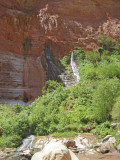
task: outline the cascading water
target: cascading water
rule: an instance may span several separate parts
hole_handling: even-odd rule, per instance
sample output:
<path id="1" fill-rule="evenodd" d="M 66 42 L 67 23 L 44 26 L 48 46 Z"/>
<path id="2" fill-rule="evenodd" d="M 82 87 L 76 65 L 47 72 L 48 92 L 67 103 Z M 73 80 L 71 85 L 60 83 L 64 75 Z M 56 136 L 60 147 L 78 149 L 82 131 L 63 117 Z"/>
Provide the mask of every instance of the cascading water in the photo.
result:
<path id="1" fill-rule="evenodd" d="M 34 141 L 35 140 L 35 136 L 31 135 L 30 136 L 24 139 L 23 140 L 22 142 L 24 143 L 16 150 L 19 152 L 26 148 L 27 149 L 31 149 Z"/>
<path id="2" fill-rule="evenodd" d="M 26 138 L 22 140 L 22 142 L 23 144 L 18 148 L 16 153 L 13 157 L 17 156 L 19 153 L 20 152 L 24 150 L 25 149 L 31 149 L 34 141 L 35 140 L 35 136 L 33 135 L 31 135 Z"/>
<path id="3" fill-rule="evenodd" d="M 77 83 L 80 79 L 79 73 L 78 70 L 77 65 L 74 59 L 74 52 L 72 52 L 71 55 L 71 60 L 70 64 L 74 75 L 76 78 Z"/>

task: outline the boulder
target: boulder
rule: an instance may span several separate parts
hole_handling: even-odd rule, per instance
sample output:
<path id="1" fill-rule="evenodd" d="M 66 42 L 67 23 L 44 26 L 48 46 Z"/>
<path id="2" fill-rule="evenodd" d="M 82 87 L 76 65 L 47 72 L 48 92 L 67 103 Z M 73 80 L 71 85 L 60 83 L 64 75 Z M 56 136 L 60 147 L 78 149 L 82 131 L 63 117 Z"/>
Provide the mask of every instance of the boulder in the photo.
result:
<path id="1" fill-rule="evenodd" d="M 2 135 L 3 131 L 2 127 L 0 125 L 0 137 Z"/>
<path id="2" fill-rule="evenodd" d="M 120 129 L 116 134 L 116 136 L 120 136 Z"/>
<path id="3" fill-rule="evenodd" d="M 100 152 L 103 153 L 113 152 L 116 151 L 113 146 L 113 144 L 117 143 L 116 142 L 116 139 L 110 135 L 107 135 L 102 141 L 101 145 L 100 146 Z"/>
<path id="4" fill-rule="evenodd" d="M 100 147 L 100 152 L 104 154 L 104 153 L 108 153 L 110 151 L 111 147 L 109 143 L 104 143 L 106 144 L 102 144 Z"/>
<path id="5" fill-rule="evenodd" d="M 65 159 L 70 160 L 78 160 L 78 158 L 76 156 L 71 150 L 67 149 L 67 147 L 60 142 L 50 142 L 50 144 L 49 142 L 41 152 L 36 152 L 38 153 L 34 154 L 31 160 L 67 160 Z"/>
<path id="6" fill-rule="evenodd" d="M 114 129 L 116 129 L 118 125 L 118 123 L 113 123 L 112 125 L 111 123 L 111 128 Z"/>
<path id="7" fill-rule="evenodd" d="M 104 142 L 108 140 L 109 140 L 110 137 L 112 137 L 112 135 L 107 135 L 107 136 L 103 138 L 102 142 Z"/>
<path id="8" fill-rule="evenodd" d="M 31 151 L 30 150 L 27 150 L 23 151 L 21 154 L 20 152 L 20 156 L 23 156 L 29 158 L 32 156 L 31 153 Z"/>
<path id="9" fill-rule="evenodd" d="M 120 143 L 117 147 L 118 152 L 120 152 Z"/>
<path id="10" fill-rule="evenodd" d="M 75 145 L 75 141 L 73 140 L 67 140 L 67 138 L 64 142 L 65 146 L 66 144 L 66 147 L 70 148 L 68 147 L 74 147 Z"/>

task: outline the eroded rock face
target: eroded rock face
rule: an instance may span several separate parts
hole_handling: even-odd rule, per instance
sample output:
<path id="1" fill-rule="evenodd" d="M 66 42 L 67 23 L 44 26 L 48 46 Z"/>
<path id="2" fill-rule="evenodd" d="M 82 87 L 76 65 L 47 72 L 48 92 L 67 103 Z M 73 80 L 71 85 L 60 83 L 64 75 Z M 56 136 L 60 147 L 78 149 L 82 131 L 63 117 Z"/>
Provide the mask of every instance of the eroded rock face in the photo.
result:
<path id="1" fill-rule="evenodd" d="M 24 54 L 24 48 L 23 44 L 25 41 L 26 37 L 31 41 L 32 45 L 28 50 L 28 54 L 37 55 L 41 55 L 42 52 L 46 43 L 50 44 L 54 52 L 57 57 L 61 57 L 66 54 L 67 54 L 70 49 L 75 46 L 81 46 L 87 49 L 94 48 L 96 47 L 96 39 L 99 35 L 104 33 L 113 37 L 120 41 L 120 16 L 119 18 L 120 10 L 120 2 L 117 0 L 100 0 L 102 1 L 96 0 L 75 0 L 77 1 L 69 0 L 62 0 L 60 1 L 56 0 L 50 1 L 52 0 L 21 0 L 23 1 L 17 0 L 10 0 L 12 1 L 6 0 L 7 1 L 0 0 L 0 14 L 2 18 L 0 20 L 0 28 L 1 32 L 0 37 L 0 50 L 14 50 L 15 53 Z"/>
<path id="2" fill-rule="evenodd" d="M 76 46 L 80 46 L 86 49 L 96 49 L 97 45 L 96 39 L 102 34 L 106 34 L 120 41 L 120 1 L 116 0 L 78 0 L 74 1 L 74 0 L 15 0 L 8 1 L 10 0 L 0 0 L 0 66 L 1 68 L 1 62 L 3 65 L 3 57 L 7 55 L 10 58 L 5 58 L 9 61 L 6 67 L 10 69 L 4 69 L 2 65 L 2 72 L 0 72 L 0 88 L 2 88 L 0 91 L 0 97 L 7 98 L 7 97 L 11 98 L 11 93 L 13 98 L 26 97 L 26 100 L 32 97 L 36 97 L 41 94 L 41 89 L 44 83 L 48 76 L 46 74 L 45 68 L 40 65 L 39 60 L 42 55 L 45 45 L 49 44 L 54 53 L 57 58 L 60 58 L 64 55 L 68 54 L 69 50 Z M 11 63 L 12 59 L 21 66 L 17 74 L 17 70 L 15 67 L 16 63 L 10 68 Z M 11 86 L 16 86 L 14 93 L 10 90 Z M 9 89 L 9 91 L 3 90 L 5 87 Z M 17 78 L 18 75 L 17 83 L 13 77 Z M 5 81 L 1 80 L 1 77 L 4 77 Z M 9 72 L 5 78 L 6 71 Z M 16 73 L 16 76 L 12 74 Z M 17 93 L 19 88 L 19 94 Z M 25 62 L 25 57 L 27 58 Z M 10 71 L 11 75 L 9 75 Z"/>
<path id="3" fill-rule="evenodd" d="M 41 60 L 40 62 L 40 57 L 31 57 L 31 56 L 25 59 L 24 58 L 22 55 L 15 54 L 10 52 L 2 52 L 4 51 L 0 52 L 0 98 L 3 99 L 20 99 L 24 101 L 24 102 L 28 102 L 28 101 L 33 99 L 39 95 L 41 95 L 41 89 L 44 85 L 45 78 L 45 74 L 42 69 Z"/>

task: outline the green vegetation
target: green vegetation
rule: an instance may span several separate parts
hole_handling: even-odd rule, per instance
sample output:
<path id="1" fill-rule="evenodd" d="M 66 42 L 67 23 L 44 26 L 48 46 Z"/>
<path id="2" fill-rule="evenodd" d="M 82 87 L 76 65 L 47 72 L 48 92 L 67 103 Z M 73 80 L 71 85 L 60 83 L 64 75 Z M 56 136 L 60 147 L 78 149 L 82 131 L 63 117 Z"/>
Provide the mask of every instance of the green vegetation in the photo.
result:
<path id="1" fill-rule="evenodd" d="M 60 60 L 61 66 L 65 69 L 69 68 L 68 67 L 69 62 L 70 60 L 70 56 L 65 56 Z"/>
<path id="2" fill-rule="evenodd" d="M 75 137 L 76 136 L 76 132 L 72 131 L 68 132 L 64 132 L 62 133 L 56 132 L 53 134 L 51 135 L 54 137 L 59 137 L 57 138 L 62 137 Z"/>
<path id="3" fill-rule="evenodd" d="M 99 39 L 100 46 L 98 49 L 98 53 L 90 51 L 84 52 L 80 47 L 76 47 L 74 51 L 79 68 L 79 72 L 81 79 L 75 86 L 65 87 L 58 83 L 54 81 L 49 81 L 46 83 L 46 87 L 43 91 L 45 95 L 39 97 L 31 104 L 27 107 L 22 107 L 18 104 L 12 107 L 8 107 L 4 105 L 0 105 L 0 125 L 3 129 L 3 134 L 0 138 L 0 147 L 13 147 L 18 145 L 20 140 L 28 134 L 31 133 L 37 135 L 45 135 L 52 134 L 59 137 L 69 135 L 74 135 L 78 132 L 91 132 L 97 135 L 102 138 L 108 134 L 110 134 L 116 137 L 116 133 L 119 128 L 114 130 L 109 126 L 114 122 L 120 122 L 120 50 L 118 42 L 107 37 L 104 36 Z M 70 56 L 65 56 L 61 61 L 64 67 L 66 68 L 69 62 Z M 120 142 L 120 135 L 115 139 L 117 139 L 117 143 Z"/>
<path id="4" fill-rule="evenodd" d="M 0 147 L 14 147 L 19 145 L 19 141 L 28 134 L 29 127 L 28 116 L 28 112 L 24 106 L 24 109 L 21 105 L 17 104 L 12 107 L 9 107 L 5 105 L 0 105 L 0 126 L 2 126 L 3 130 L 3 134 L 0 138 Z"/>

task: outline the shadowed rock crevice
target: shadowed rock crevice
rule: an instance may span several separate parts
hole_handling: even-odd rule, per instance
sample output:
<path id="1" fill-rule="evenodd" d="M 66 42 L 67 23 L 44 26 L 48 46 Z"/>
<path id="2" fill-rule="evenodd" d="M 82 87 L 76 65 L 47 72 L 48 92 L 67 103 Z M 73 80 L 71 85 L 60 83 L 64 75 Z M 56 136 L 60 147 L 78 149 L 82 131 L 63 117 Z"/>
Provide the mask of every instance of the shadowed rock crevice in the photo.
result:
<path id="1" fill-rule="evenodd" d="M 52 50 L 51 50 L 49 45 L 45 45 L 44 52 L 44 54 L 42 54 L 41 61 L 41 62 L 46 74 L 46 80 L 54 80 L 61 81 L 61 78 L 60 80 L 59 76 L 62 72 L 62 69 L 60 65 L 59 60 L 56 59 L 54 54 Z"/>

